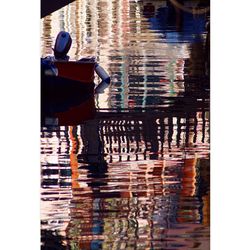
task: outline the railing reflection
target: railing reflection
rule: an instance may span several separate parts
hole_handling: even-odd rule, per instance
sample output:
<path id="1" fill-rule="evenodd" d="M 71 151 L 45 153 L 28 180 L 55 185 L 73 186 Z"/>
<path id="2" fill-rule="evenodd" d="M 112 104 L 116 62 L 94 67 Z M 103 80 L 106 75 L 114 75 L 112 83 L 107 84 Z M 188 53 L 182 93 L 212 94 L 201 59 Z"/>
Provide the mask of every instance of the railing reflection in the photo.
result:
<path id="1" fill-rule="evenodd" d="M 164 110 L 139 112 L 97 112 L 96 118 L 77 126 L 68 126 L 48 129 L 42 129 L 42 137 L 55 142 L 55 137 L 61 146 L 56 148 L 65 148 L 64 152 L 54 152 L 65 157 L 69 157 L 68 164 L 63 165 L 65 159 L 58 163 L 61 169 L 53 184 L 48 177 L 42 180 L 43 188 L 53 187 L 56 181 L 59 189 L 65 189 L 65 173 L 71 179 L 68 183 L 71 187 L 71 197 L 68 204 L 69 209 L 65 235 L 69 245 L 86 249 L 92 249 L 102 246 L 103 249 L 119 249 L 141 245 L 143 250 L 151 247 L 170 248 L 176 244 L 180 245 L 180 249 L 192 248 L 197 243 L 194 237 L 187 242 L 177 235 L 185 234 L 194 236 L 201 226 L 209 225 L 209 151 L 208 144 L 209 136 L 208 131 L 209 123 L 207 107 L 202 107 L 198 112 L 175 112 Z M 43 176 L 47 175 L 50 168 L 49 158 L 43 165 Z M 63 175 L 62 169 L 64 165 L 67 170 Z M 66 147 L 61 147 L 64 142 Z"/>
<path id="2" fill-rule="evenodd" d="M 123 155 L 128 155 L 126 160 L 130 160 L 132 152 L 136 158 L 132 160 L 139 160 L 138 155 L 144 154 L 144 161 L 149 153 L 149 159 L 157 159 L 161 156 L 163 156 L 164 148 L 170 149 L 174 146 L 180 147 L 187 146 L 192 143 L 196 143 L 197 141 L 198 129 L 202 144 L 208 138 L 208 126 L 206 130 L 208 122 L 208 111 L 205 109 L 197 113 L 189 112 L 174 114 L 170 112 L 163 111 L 159 112 L 130 113 L 131 112 L 117 114 L 112 117 L 104 113 L 98 113 L 95 122 L 99 129 L 100 139 L 104 145 L 103 149 L 104 153 L 108 154 Z M 101 119 L 102 115 L 106 119 Z M 112 157 L 109 161 L 112 162 Z M 117 116 L 121 116 L 118 119 Z"/>

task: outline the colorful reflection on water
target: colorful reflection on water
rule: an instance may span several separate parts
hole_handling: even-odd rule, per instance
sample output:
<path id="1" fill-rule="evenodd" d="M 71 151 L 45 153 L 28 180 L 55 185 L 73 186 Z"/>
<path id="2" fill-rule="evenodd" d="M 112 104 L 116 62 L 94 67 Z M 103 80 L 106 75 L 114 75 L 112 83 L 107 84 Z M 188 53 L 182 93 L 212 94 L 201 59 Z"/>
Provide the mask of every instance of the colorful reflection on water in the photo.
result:
<path id="1" fill-rule="evenodd" d="M 94 119 L 83 122 L 76 126 L 41 126 L 41 218 L 42 240 L 45 249 L 209 249 L 209 203 L 210 199 L 209 122 L 209 85 L 205 46 L 206 40 L 205 24 L 209 17 L 205 14 L 195 15 L 177 10 L 168 1 L 104 0 L 78 0 L 41 20 L 41 56 L 51 53 L 55 37 L 60 30 L 65 30 L 71 33 L 73 40 L 70 56 L 72 60 L 87 56 L 96 56 L 97 60 L 110 73 L 112 80 L 111 85 L 101 94 L 96 96 L 95 101 L 97 111 Z"/>

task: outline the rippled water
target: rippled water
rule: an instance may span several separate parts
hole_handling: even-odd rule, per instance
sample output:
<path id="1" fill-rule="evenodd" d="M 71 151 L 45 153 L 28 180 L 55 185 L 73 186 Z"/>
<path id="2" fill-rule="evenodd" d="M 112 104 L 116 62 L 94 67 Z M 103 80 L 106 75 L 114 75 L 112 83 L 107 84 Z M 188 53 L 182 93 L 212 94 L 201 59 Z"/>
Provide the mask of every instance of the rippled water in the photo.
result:
<path id="1" fill-rule="evenodd" d="M 209 203 L 210 199 L 209 122 L 209 85 L 207 60 L 205 47 L 207 33 L 204 25 L 209 18 L 208 14 L 196 15 L 176 10 L 168 1 L 104 0 L 78 0 L 42 19 L 41 20 L 41 56 L 51 54 L 56 35 L 61 30 L 69 31 L 73 39 L 70 55 L 71 59 L 79 59 L 86 56 L 96 56 L 97 60 L 111 75 L 111 85 L 101 94 L 94 97 L 96 113 L 92 120 L 84 121 L 75 126 L 41 126 L 41 216 L 42 242 L 44 249 L 203 249 L 209 249 Z"/>

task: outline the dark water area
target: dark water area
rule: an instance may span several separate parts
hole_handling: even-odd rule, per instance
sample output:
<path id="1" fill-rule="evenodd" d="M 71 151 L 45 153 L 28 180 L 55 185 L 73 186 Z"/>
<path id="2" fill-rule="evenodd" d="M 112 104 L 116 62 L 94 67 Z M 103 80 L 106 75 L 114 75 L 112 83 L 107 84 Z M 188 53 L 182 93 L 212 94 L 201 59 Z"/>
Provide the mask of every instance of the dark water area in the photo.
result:
<path id="1" fill-rule="evenodd" d="M 209 20 L 209 12 L 203 11 L 208 5 L 207 1 L 183 1 L 184 10 L 179 9 L 169 1 L 103 0 L 78 0 L 41 19 L 41 57 L 53 53 L 52 49 L 57 33 L 61 30 L 69 31 L 72 36 L 72 47 L 69 54 L 72 60 L 79 59 L 84 56 L 95 56 L 97 60 L 111 76 L 111 84 L 101 94 L 88 95 L 85 87 L 82 96 L 80 88 L 68 93 L 72 108 L 64 107 L 61 101 L 62 94 L 55 90 L 55 97 L 51 97 L 49 103 L 45 102 L 46 111 L 51 111 L 56 102 L 61 117 L 60 124 L 41 124 L 41 249 L 118 249 L 195 249 L 206 250 L 210 249 L 210 105 L 209 53 L 208 30 L 205 25 Z M 193 14 L 188 11 L 195 7 L 200 13 Z M 68 111 L 75 108 L 75 112 Z M 95 83 L 100 81 L 97 77 Z"/>

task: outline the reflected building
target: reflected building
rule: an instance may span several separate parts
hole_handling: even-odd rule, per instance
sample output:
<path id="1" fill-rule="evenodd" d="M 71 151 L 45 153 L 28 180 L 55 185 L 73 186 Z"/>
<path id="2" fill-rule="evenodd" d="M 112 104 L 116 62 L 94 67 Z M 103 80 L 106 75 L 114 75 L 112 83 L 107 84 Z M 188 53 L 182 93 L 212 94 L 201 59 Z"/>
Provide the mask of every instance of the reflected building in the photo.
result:
<path id="1" fill-rule="evenodd" d="M 48 49 L 45 50 L 42 43 L 42 57 L 53 52 L 48 48 L 53 46 L 52 42 L 60 30 L 64 30 L 70 32 L 73 41 L 71 49 L 69 53 L 71 59 L 79 59 L 86 56 L 95 56 L 97 60 L 107 71 L 111 76 L 112 83 L 110 87 L 106 89 L 104 94 L 97 97 L 97 106 L 101 108 L 131 108 L 139 106 L 167 105 L 164 98 L 154 98 L 155 94 L 170 96 L 174 96 L 184 90 L 180 81 L 183 77 L 183 70 L 184 64 L 180 60 L 189 57 L 188 48 L 186 44 L 167 44 L 162 42 L 161 34 L 150 29 L 150 24 L 147 18 L 141 14 L 144 7 L 141 2 L 125 0 L 112 1 L 86 0 L 78 0 L 51 14 L 50 19 L 46 17 L 42 19 L 42 41 L 51 41 L 45 45 Z M 154 1 L 153 3 L 155 10 L 165 4 L 161 1 Z M 53 23 L 52 27 L 47 28 L 49 20 Z M 138 88 L 143 89 L 143 92 L 136 92 Z"/>
<path id="2" fill-rule="evenodd" d="M 49 54 L 51 54 L 52 51 L 53 41 L 51 37 L 51 32 L 52 28 L 51 21 L 52 23 L 51 15 L 49 15 L 44 18 L 43 19 L 41 27 L 41 33 L 43 38 L 41 42 L 41 48 L 42 48 L 41 52 L 42 56 Z"/>
<path id="3" fill-rule="evenodd" d="M 73 41 L 70 57 L 77 60 L 86 56 L 96 56 L 98 62 L 108 71 L 112 78 L 111 86 L 96 98 L 96 106 L 101 109 L 97 112 L 95 120 L 87 121 L 77 126 L 43 127 L 41 134 L 41 146 L 42 184 L 41 191 L 42 229 L 57 231 L 67 239 L 67 244 L 73 249 L 146 249 L 187 249 L 203 247 L 199 240 L 199 234 L 204 234 L 204 239 L 209 238 L 209 203 L 209 115 L 207 103 L 195 101 L 189 95 L 193 89 L 191 85 L 187 86 L 187 73 L 197 77 L 200 71 L 195 52 L 190 51 L 190 43 L 166 42 L 166 38 L 158 29 L 152 29 L 149 18 L 142 13 L 146 5 L 152 17 L 156 15 L 159 8 L 165 8 L 166 1 L 92 0 L 78 0 L 42 19 L 42 45 L 41 54 L 44 56 L 52 52 L 53 41 L 60 30 L 71 32 Z M 111 112 L 111 109 L 123 109 L 124 112 Z M 142 108 L 143 112 L 135 112 L 138 107 Z M 183 95 L 187 101 L 183 104 Z M 155 110 L 150 111 L 153 106 Z"/>
<path id="4" fill-rule="evenodd" d="M 162 238 L 159 244 L 159 235 L 173 237 L 175 244 L 182 244 L 186 247 L 191 247 L 195 245 L 195 238 L 188 243 L 173 236 L 177 234 L 188 233 L 193 234 L 202 224 L 209 226 L 209 190 L 203 189 L 209 186 L 207 178 L 209 172 L 207 164 L 203 159 L 207 159 L 209 147 L 205 150 L 207 144 L 203 142 L 203 148 L 202 152 L 186 146 L 185 137 L 181 138 L 180 133 L 186 134 L 180 128 L 185 120 L 172 119 L 172 126 L 165 117 L 165 127 L 159 119 L 155 135 L 153 131 L 142 128 L 144 121 L 123 120 L 119 122 L 110 120 L 106 117 L 103 122 L 97 119 L 78 126 L 61 127 L 60 131 L 43 128 L 42 145 L 46 150 L 42 152 L 43 189 L 42 196 L 46 197 L 45 193 L 48 188 L 58 193 L 62 200 L 51 195 L 42 202 L 42 208 L 46 215 L 43 219 L 43 228 L 51 230 L 59 230 L 68 240 L 68 245 L 92 250 L 94 246 L 102 246 L 104 250 L 113 247 L 131 247 L 139 245 L 144 249 L 152 247 L 171 247 L 170 243 Z M 197 140 L 193 144 L 201 144 L 202 136 L 202 120 L 197 116 Z M 50 214 L 56 210 L 58 211 L 58 222 L 54 216 L 50 227 L 44 225 L 50 221 Z M 67 171 L 68 175 L 62 174 L 62 165 Z M 186 225 L 183 231 L 177 226 Z M 70 186 L 61 184 L 66 181 Z M 62 158 L 58 158 L 58 149 Z M 105 169 L 105 161 L 109 163 Z M 171 141 L 171 148 L 167 147 Z M 185 146 L 185 152 L 181 148 Z M 187 208 L 187 200 L 190 207 Z"/>
<path id="5" fill-rule="evenodd" d="M 69 139 L 67 131 L 67 127 L 60 127 L 60 129 L 55 130 L 47 129 L 44 127 L 41 132 L 41 226 L 43 230 L 56 231 L 61 235 L 65 236 L 65 231 L 70 220 L 69 209 L 70 200 L 72 196 L 71 183 L 71 169 L 69 165 L 69 161 L 65 155 L 68 155 L 69 151 Z M 53 216 L 56 210 L 57 211 L 56 216 Z M 58 157 L 59 153 L 61 157 Z"/>

